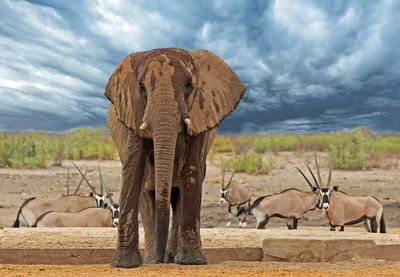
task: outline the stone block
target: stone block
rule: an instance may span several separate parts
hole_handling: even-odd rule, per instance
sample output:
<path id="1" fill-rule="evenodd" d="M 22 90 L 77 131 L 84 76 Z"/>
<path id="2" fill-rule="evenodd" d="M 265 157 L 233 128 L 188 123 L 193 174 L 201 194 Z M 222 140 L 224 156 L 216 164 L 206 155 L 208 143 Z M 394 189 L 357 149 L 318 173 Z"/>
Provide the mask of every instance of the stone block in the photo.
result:
<path id="1" fill-rule="evenodd" d="M 264 256 L 263 261 L 277 261 L 300 262 L 316 262 L 337 261 L 341 261 L 364 258 L 375 258 L 375 242 L 371 240 L 336 239 L 324 238 L 310 238 L 309 236 L 303 238 L 301 237 L 289 238 L 267 239 L 263 241 L 263 248 Z"/>

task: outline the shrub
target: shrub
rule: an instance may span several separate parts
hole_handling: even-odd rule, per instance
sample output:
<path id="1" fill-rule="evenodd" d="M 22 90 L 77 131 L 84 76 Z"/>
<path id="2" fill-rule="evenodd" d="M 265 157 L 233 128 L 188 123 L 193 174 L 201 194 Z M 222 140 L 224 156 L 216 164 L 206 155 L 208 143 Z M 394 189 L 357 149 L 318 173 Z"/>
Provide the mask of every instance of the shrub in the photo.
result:
<path id="1" fill-rule="evenodd" d="M 266 152 L 268 148 L 267 143 L 265 140 L 260 139 L 256 141 L 253 147 L 253 149 L 255 153 L 260 153 L 258 154 L 264 153 Z"/>
<path id="2" fill-rule="evenodd" d="M 267 174 L 272 171 L 275 167 L 276 161 L 270 158 L 268 164 L 265 164 L 260 154 L 248 154 L 244 153 L 244 154 L 239 155 L 229 158 L 225 163 L 226 167 L 232 170 L 235 170 L 239 172 L 253 173 L 262 174 Z"/>

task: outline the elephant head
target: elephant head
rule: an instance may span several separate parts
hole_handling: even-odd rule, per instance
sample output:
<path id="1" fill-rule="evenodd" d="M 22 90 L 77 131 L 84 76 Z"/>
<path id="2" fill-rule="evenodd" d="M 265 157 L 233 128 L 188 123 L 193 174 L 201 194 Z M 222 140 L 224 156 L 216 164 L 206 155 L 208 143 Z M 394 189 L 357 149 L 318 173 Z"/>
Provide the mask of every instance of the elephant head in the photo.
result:
<path id="1" fill-rule="evenodd" d="M 183 50 L 175 48 L 167 48 L 130 54 L 119 64 L 110 78 L 105 91 L 105 95 L 113 104 L 118 119 L 137 136 L 153 140 L 154 150 L 157 235 L 156 250 L 156 259 L 163 260 L 168 236 L 169 218 L 169 211 L 171 188 L 174 166 L 175 151 L 178 134 L 183 131 L 190 136 L 196 136 L 217 126 L 221 120 L 234 110 L 246 90 L 237 75 L 217 56 L 207 50 Z"/>

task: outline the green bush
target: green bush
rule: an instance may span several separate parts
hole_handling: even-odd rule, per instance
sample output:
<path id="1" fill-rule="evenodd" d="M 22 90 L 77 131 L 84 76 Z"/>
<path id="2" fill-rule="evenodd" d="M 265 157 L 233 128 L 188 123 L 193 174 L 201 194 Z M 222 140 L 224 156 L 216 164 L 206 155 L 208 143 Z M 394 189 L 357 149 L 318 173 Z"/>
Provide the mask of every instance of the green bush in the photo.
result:
<path id="1" fill-rule="evenodd" d="M 248 154 L 244 153 L 230 158 L 225 162 L 225 166 L 231 170 L 235 170 L 239 172 L 253 173 L 262 174 L 267 174 L 272 171 L 275 167 L 276 161 L 270 158 L 267 165 L 263 160 L 261 155 L 257 154 Z"/>
<path id="2" fill-rule="evenodd" d="M 259 139 L 260 140 L 256 140 L 255 145 L 254 143 L 253 149 L 255 153 L 265 153 L 267 151 L 268 147 L 267 142 L 265 140 Z"/>
<path id="3" fill-rule="evenodd" d="M 110 136 L 106 134 L 106 127 L 97 128 L 81 127 L 65 133 L 49 133 L 38 131 L 24 131 L 12 133 L 0 133 L 0 165 L 18 168 L 23 166 L 34 167 L 45 167 L 51 164 L 61 165 L 63 159 L 113 159 L 116 153 L 116 149 Z"/>
<path id="4" fill-rule="evenodd" d="M 232 152 L 234 148 L 230 137 L 220 136 L 216 136 L 216 137 L 214 140 L 211 150 L 211 152 L 215 153 L 228 152 Z"/>

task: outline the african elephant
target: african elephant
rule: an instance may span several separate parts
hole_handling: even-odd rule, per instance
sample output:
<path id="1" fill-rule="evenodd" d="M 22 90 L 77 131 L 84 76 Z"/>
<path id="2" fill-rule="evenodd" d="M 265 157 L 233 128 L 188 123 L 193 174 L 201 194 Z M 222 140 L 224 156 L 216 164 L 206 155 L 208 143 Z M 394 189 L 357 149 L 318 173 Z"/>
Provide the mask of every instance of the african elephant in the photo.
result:
<path id="1" fill-rule="evenodd" d="M 235 109 L 246 90 L 237 75 L 217 55 L 205 50 L 185 50 L 174 48 L 167 48 L 129 54 L 121 61 L 110 78 L 105 90 L 105 95 L 110 101 L 107 114 L 109 130 L 118 150 L 122 165 L 122 187 L 120 199 L 120 213 L 117 250 L 111 261 L 112 265 L 118 267 L 135 267 L 141 265 L 142 259 L 138 249 L 138 210 L 140 212 L 145 232 L 145 258 L 147 263 L 173 262 L 181 264 L 206 264 L 206 257 L 201 253 L 200 218 L 202 184 L 206 171 L 206 157 L 216 133 L 216 126 Z M 169 232 L 170 204 L 173 211 L 171 229 Z"/>

